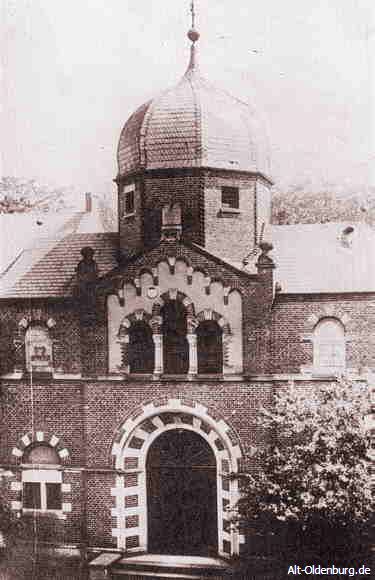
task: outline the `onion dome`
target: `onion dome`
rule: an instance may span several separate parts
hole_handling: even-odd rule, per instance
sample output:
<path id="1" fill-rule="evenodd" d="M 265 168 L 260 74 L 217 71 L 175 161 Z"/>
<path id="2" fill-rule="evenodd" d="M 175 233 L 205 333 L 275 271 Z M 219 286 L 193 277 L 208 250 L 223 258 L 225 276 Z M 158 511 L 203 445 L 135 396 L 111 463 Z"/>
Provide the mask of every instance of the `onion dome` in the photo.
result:
<path id="1" fill-rule="evenodd" d="M 128 119 L 121 133 L 117 152 L 119 176 L 123 176 L 141 169 L 182 168 L 207 167 L 217 169 L 257 172 L 269 177 L 268 151 L 264 131 L 253 110 L 246 103 L 215 87 L 203 78 L 197 64 L 196 43 L 200 34 L 193 28 L 188 33 L 188 38 L 192 41 L 190 61 L 185 74 L 177 85 L 144 104 Z"/>

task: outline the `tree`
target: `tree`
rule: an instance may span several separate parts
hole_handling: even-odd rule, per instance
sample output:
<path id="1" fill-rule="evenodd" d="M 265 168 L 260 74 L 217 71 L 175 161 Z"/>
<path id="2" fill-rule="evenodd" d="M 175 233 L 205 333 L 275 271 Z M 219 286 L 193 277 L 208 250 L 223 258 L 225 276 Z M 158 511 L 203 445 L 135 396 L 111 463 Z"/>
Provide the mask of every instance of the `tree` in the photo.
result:
<path id="1" fill-rule="evenodd" d="M 256 454 L 255 463 L 260 468 L 241 476 L 243 495 L 238 507 L 240 521 L 263 536 L 274 536 L 276 545 L 285 552 L 287 543 L 294 552 L 299 549 L 300 558 L 313 557 L 320 560 L 339 559 L 341 555 L 347 560 L 359 554 L 369 523 L 373 508 L 370 480 L 370 437 L 368 419 L 371 411 L 369 385 L 365 382 L 341 379 L 322 387 L 311 387 L 308 391 L 292 384 L 275 392 L 273 409 L 262 409 L 260 421 L 270 434 L 271 442 Z"/>

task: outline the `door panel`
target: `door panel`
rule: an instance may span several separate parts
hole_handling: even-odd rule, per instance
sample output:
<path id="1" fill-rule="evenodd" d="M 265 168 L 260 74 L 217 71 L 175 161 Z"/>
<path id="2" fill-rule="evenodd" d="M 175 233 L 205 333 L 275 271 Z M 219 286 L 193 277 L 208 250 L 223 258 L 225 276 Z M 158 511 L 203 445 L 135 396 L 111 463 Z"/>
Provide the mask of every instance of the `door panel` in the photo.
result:
<path id="1" fill-rule="evenodd" d="M 162 434 L 151 446 L 147 461 L 149 544 L 149 550 L 156 553 L 199 555 L 212 555 L 217 553 L 216 469 L 215 458 L 211 449 L 202 437 L 190 431 L 179 429 Z"/>

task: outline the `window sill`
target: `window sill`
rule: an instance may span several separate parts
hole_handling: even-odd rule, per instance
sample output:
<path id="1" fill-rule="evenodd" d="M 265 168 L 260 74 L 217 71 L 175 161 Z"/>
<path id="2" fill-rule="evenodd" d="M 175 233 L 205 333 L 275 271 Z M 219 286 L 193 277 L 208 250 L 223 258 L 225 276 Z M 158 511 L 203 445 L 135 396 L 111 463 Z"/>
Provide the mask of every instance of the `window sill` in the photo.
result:
<path id="1" fill-rule="evenodd" d="M 40 517 L 48 517 L 56 519 L 66 519 L 66 515 L 64 514 L 62 510 L 48 510 L 38 509 L 26 508 L 22 508 L 22 511 L 23 515 L 30 515 Z"/>
<path id="2" fill-rule="evenodd" d="M 131 219 L 129 218 L 135 217 L 136 213 L 135 210 L 134 212 L 125 214 L 123 214 L 121 219 L 124 220 Z"/>
<path id="3" fill-rule="evenodd" d="M 330 378 L 328 379 L 336 378 L 341 375 L 345 372 L 345 368 L 336 369 L 334 370 L 327 369 L 323 369 L 315 368 L 317 369 L 312 369 L 312 376 L 318 378 Z"/>
<path id="4" fill-rule="evenodd" d="M 225 207 L 221 207 L 218 213 L 218 217 L 239 217 L 241 214 L 241 210 L 236 208 Z"/>

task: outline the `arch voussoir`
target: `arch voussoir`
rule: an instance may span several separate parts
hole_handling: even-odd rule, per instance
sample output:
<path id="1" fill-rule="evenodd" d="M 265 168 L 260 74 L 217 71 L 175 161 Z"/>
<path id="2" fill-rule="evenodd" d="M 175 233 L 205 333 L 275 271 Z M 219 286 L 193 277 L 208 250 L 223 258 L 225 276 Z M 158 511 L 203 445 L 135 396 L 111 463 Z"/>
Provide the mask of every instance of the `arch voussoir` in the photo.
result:
<path id="1" fill-rule="evenodd" d="M 217 471 L 217 503 L 219 540 L 218 551 L 223 557 L 237 553 L 240 542 L 237 532 L 228 532 L 230 509 L 233 509 L 238 497 L 238 484 L 228 474 L 238 472 L 238 461 L 242 455 L 241 448 L 233 430 L 223 419 L 217 420 L 214 413 L 210 413 L 208 408 L 200 403 L 186 404 L 180 399 L 174 398 L 166 400 L 149 402 L 143 406 L 137 417 L 127 419 L 120 428 L 121 436 L 115 439 L 112 449 L 116 467 L 125 474 L 116 480 L 116 485 L 112 490 L 116 506 L 111 512 L 118 524 L 112 531 L 119 548 L 129 551 L 147 550 L 147 485 L 146 460 L 151 444 L 163 433 L 177 429 L 183 429 L 195 432 L 208 443 L 216 459 Z M 127 505 L 132 516 L 132 527 L 128 529 L 124 523 L 126 521 Z M 223 508 L 224 502 L 229 510 Z"/>

